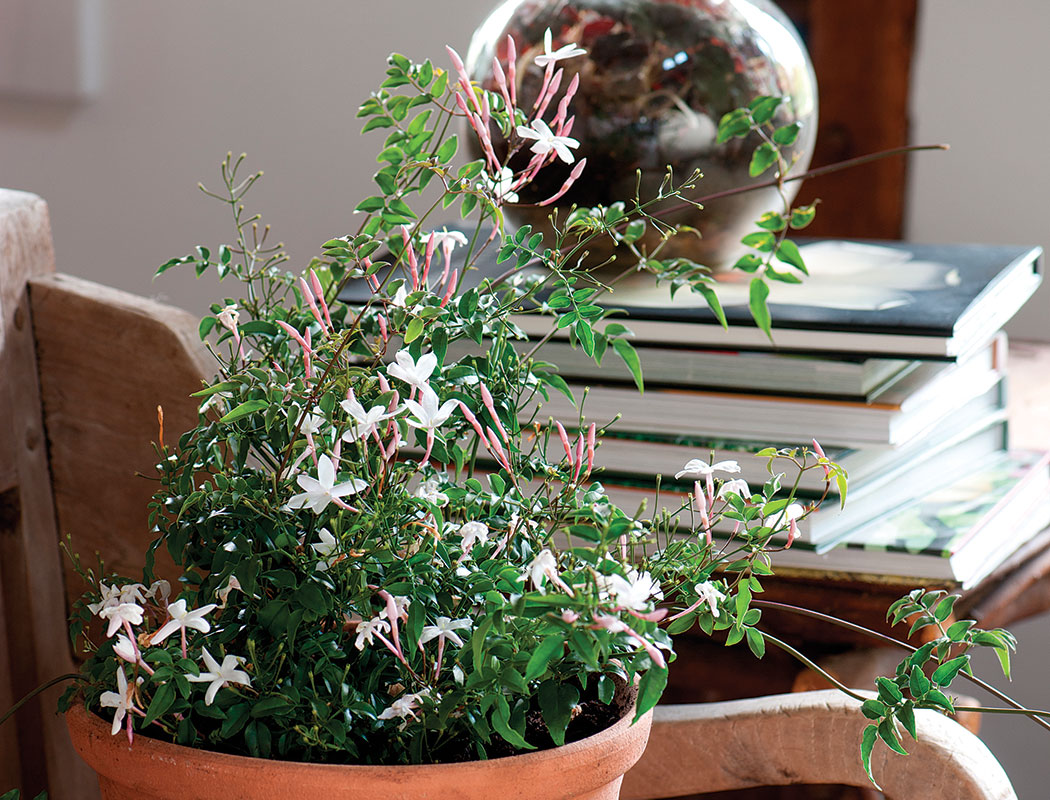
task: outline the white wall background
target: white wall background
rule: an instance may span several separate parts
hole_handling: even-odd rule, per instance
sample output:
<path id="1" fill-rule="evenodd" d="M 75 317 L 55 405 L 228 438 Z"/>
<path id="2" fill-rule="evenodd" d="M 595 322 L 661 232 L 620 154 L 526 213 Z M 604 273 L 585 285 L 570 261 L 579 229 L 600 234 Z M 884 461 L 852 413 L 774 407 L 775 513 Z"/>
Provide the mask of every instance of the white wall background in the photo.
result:
<path id="1" fill-rule="evenodd" d="M 493 4 L 493 0 L 298 0 L 181 0 L 99 0 L 102 38 L 101 90 L 79 103 L 0 97 L 0 186 L 36 191 L 50 202 L 59 269 L 137 293 L 160 297 L 200 313 L 214 289 L 177 275 L 152 282 L 154 268 L 169 257 L 189 252 L 197 242 L 213 246 L 226 241 L 231 227 L 222 207 L 199 194 L 196 181 L 217 184 L 218 164 L 226 150 L 249 152 L 249 167 L 267 170 L 250 207 L 263 210 L 299 264 L 316 254 L 316 244 L 350 229 L 350 209 L 370 186 L 375 141 L 359 141 L 355 108 L 382 76 L 384 58 L 391 50 L 441 59 L 446 41 L 464 53 L 470 32 Z M 923 0 L 913 106 L 914 142 L 950 141 L 952 152 L 920 156 L 913 163 L 906 233 L 910 239 L 1050 244 L 1047 220 L 1050 167 L 1044 133 L 1050 128 L 1045 37 L 1050 31 L 1050 5 L 1043 0 Z M 1022 721 L 991 719 L 985 725 L 988 740 L 1017 783 L 1021 798 L 1045 797 L 1050 740 Z M 1014 689 L 1020 699 L 1039 708 L 1050 705 L 1039 654 L 1050 652 L 1050 622 L 1041 619 L 1023 626 L 1022 653 Z M 1050 339 L 1050 290 L 1043 290 L 1013 327 L 1013 334 Z"/>

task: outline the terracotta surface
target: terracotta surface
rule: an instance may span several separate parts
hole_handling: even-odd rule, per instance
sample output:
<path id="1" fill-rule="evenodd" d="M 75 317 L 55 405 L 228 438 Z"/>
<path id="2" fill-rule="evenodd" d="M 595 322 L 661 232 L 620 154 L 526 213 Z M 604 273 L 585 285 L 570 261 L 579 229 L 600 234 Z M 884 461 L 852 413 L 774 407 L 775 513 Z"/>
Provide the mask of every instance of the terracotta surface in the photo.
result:
<path id="1" fill-rule="evenodd" d="M 252 798 L 256 800 L 288 800 L 292 798 L 418 800 L 616 800 L 623 774 L 639 759 L 648 741 L 652 711 L 632 726 L 629 718 L 592 737 L 555 749 L 506 758 L 456 764 L 388 767 L 320 765 L 239 757 L 192 749 L 137 736 L 132 747 L 122 733 L 112 737 L 109 724 L 78 706 L 65 716 L 75 747 L 83 759 L 98 773 L 103 800 L 191 800 Z"/>

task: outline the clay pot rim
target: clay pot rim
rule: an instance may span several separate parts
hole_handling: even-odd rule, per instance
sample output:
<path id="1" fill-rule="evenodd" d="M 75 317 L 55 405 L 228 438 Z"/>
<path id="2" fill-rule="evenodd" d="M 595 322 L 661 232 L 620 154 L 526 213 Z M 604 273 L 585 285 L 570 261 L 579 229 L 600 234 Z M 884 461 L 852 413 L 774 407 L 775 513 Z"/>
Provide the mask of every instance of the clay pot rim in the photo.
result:
<path id="1" fill-rule="evenodd" d="M 260 761 L 293 765 L 317 775 L 330 771 L 365 773 L 387 770 L 410 770 L 412 774 L 421 776 L 428 773 L 438 776 L 462 770 L 466 766 L 474 770 L 499 771 L 507 769 L 523 769 L 563 757 L 571 759 L 580 754 L 619 739 L 632 724 L 647 728 L 651 723 L 653 711 L 649 711 L 633 723 L 635 708 L 633 703 L 616 723 L 590 736 L 561 746 L 484 760 L 475 760 L 434 764 L 336 764 L 294 761 L 272 758 L 261 758 L 231 754 L 180 745 L 152 738 L 142 734 L 136 734 L 134 746 L 127 744 L 123 729 L 113 736 L 110 723 L 87 709 L 82 699 L 65 712 L 67 724 L 71 731 L 79 733 L 81 738 L 119 738 L 121 750 L 138 750 L 141 756 L 164 761 L 174 760 L 187 751 L 204 754 L 218 767 L 234 770 L 253 770 Z M 95 764 L 90 765 L 99 771 Z"/>

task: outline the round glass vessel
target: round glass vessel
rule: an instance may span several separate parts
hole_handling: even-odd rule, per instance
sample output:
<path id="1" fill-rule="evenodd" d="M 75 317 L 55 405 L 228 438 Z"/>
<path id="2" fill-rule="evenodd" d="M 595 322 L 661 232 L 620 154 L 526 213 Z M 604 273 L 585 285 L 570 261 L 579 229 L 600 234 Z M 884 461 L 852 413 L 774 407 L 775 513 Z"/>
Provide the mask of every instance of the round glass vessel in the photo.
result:
<path id="1" fill-rule="evenodd" d="M 530 109 L 544 77 L 534 58 L 544 52 L 544 31 L 552 29 L 553 49 L 572 42 L 587 50 L 586 55 L 557 62 L 565 71 L 563 89 L 577 73 L 581 84 L 569 110 L 576 118 L 570 135 L 581 142 L 575 157 L 589 159 L 584 175 L 558 203 L 558 207 L 603 205 L 633 198 L 637 187 L 642 201 L 656 197 L 670 165 L 677 185 L 698 168 L 704 175 L 689 196 L 700 198 L 772 177 L 771 171 L 754 180 L 747 174 L 752 152 L 761 141 L 757 134 L 720 144 L 715 141 L 720 117 L 762 95 L 788 96 L 773 121 L 777 126 L 799 121 L 802 127 L 797 142 L 787 151 L 794 175 L 806 170 L 816 141 L 817 89 L 811 62 L 797 32 L 781 10 L 766 0 L 507 0 L 474 33 L 466 63 L 475 81 L 493 91 L 492 57 L 506 58 L 508 33 L 517 45 L 518 107 Z M 669 221 L 696 227 L 702 236 L 678 236 L 660 257 L 683 256 L 716 269 L 730 266 L 743 249 L 739 242 L 763 212 L 783 206 L 775 190 L 770 188 L 707 202 L 703 211 L 684 209 Z M 558 162 L 522 193 L 522 201 L 536 202 L 555 194 L 572 167 Z M 546 229 L 550 209 L 507 208 L 511 221 Z M 508 143 L 492 130 L 498 156 L 506 155 Z M 511 166 L 523 166 L 531 154 L 523 147 Z M 799 183 L 786 185 L 792 198 Z M 659 240 L 650 233 L 649 248 Z M 605 259 L 612 251 L 592 255 Z"/>

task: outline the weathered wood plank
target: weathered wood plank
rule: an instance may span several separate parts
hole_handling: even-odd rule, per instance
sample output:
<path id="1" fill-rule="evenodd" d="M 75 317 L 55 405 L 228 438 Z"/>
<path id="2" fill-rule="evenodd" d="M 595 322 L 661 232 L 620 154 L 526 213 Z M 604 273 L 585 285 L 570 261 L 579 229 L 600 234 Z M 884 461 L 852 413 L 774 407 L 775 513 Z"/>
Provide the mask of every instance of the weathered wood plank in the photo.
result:
<path id="1" fill-rule="evenodd" d="M 71 671 L 73 664 L 67 635 L 62 573 L 43 426 L 27 286 L 28 278 L 51 273 L 55 269 L 48 212 L 45 202 L 32 194 L 0 190 L 0 377 L 0 445 L 7 468 L 4 482 L 15 485 L 6 495 L 17 510 L 0 528 L 0 581 L 4 595 L 8 663 L 2 666 L 10 675 L 12 693 L 18 697 L 52 677 Z M 46 787 L 55 800 L 96 796 L 92 774 L 74 754 L 63 720 L 54 713 L 59 687 L 39 695 L 19 713 L 19 753 L 3 753 L 4 759 L 19 759 L 25 795 L 32 797 Z"/>
<path id="2" fill-rule="evenodd" d="M 210 372 L 209 356 L 197 337 L 197 321 L 187 312 L 60 273 L 30 282 L 34 326 L 59 536 L 72 535 L 74 549 L 86 557 L 99 551 L 108 569 L 134 578 L 141 574 L 147 544 L 154 538 L 147 527 L 147 504 L 154 491 L 157 456 L 153 445 L 159 437 L 157 406 L 163 406 L 165 437 L 169 444 L 196 422 L 197 401 L 188 395 L 200 388 L 202 376 Z M 70 604 L 83 590 L 82 580 L 66 565 L 66 590 Z M 176 577 L 169 563 L 157 558 L 170 580 Z"/>

